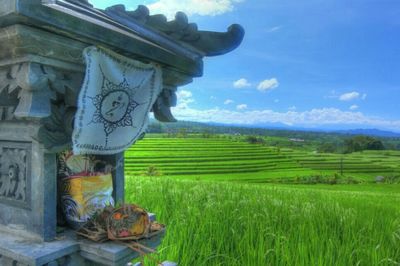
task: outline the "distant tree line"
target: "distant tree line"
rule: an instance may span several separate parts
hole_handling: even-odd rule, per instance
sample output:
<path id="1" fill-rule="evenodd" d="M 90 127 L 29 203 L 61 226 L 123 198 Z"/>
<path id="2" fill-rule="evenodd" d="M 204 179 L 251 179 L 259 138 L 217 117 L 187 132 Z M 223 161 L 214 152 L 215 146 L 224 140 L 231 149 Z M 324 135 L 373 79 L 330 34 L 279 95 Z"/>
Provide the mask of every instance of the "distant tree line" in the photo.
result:
<path id="1" fill-rule="evenodd" d="M 318 152 L 327 153 L 349 153 L 362 151 L 367 150 L 384 150 L 385 146 L 381 140 L 375 137 L 360 135 L 355 136 L 344 139 L 343 143 L 336 143 L 332 142 L 322 143 L 317 149 Z"/>
<path id="2" fill-rule="evenodd" d="M 380 150 L 384 149 L 393 150 L 400 150 L 400 138 L 392 137 L 376 137 L 360 135 L 354 135 L 331 132 L 317 132 L 296 130 L 274 129 L 244 127 L 229 125 L 225 125 L 202 123 L 197 122 L 181 121 L 174 123 L 161 123 L 152 119 L 148 128 L 148 133 L 160 133 L 164 134 L 168 137 L 176 137 L 185 138 L 192 134 L 196 134 L 201 137 L 208 138 L 223 135 L 235 138 L 244 138 L 248 142 L 280 147 L 297 148 L 317 151 L 327 153 L 348 153 L 365 150 Z M 301 143 L 289 140 L 292 139 L 301 139 L 305 141 Z M 251 136 L 248 140 L 246 136 Z"/>
<path id="3" fill-rule="evenodd" d="M 265 144 L 266 142 L 264 138 L 255 136 L 247 136 L 245 139 L 245 141 L 251 144 Z"/>

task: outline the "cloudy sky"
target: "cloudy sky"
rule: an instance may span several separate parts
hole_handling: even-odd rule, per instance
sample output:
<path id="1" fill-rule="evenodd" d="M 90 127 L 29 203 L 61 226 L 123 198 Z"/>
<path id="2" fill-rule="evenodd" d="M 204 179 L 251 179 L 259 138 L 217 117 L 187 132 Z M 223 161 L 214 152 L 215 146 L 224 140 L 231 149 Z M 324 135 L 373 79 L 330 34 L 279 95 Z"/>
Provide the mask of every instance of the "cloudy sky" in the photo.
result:
<path id="1" fill-rule="evenodd" d="M 239 23 L 246 29 L 246 36 L 241 46 L 236 50 L 224 56 L 205 58 L 204 77 L 195 79 L 193 83 L 178 90 L 179 104 L 173 111 L 176 117 L 181 120 L 242 124 L 268 125 L 331 129 L 358 128 L 376 128 L 400 132 L 400 0 L 309 0 L 305 1 L 289 0 L 150 0 L 146 1 L 126 0 L 115 0 L 109 1 L 92 0 L 91 3 L 100 8 L 120 3 L 133 10 L 140 3 L 148 6 L 152 14 L 162 13 L 172 19 L 176 11 L 184 11 L 202 30 L 225 31 L 230 24 Z"/>

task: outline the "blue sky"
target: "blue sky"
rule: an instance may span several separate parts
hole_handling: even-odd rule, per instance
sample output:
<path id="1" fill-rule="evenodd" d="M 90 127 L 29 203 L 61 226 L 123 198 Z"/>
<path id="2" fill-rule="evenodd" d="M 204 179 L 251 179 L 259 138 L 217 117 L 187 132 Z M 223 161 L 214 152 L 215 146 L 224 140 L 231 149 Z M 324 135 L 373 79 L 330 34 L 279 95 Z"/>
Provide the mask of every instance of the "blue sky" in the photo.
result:
<path id="1" fill-rule="evenodd" d="M 204 76 L 196 79 L 192 84 L 180 88 L 178 93 L 179 103 L 173 111 L 176 117 L 181 120 L 242 124 L 266 125 L 328 129 L 361 128 L 376 128 L 400 132 L 400 113 L 399 109 L 400 91 L 400 0 L 310 0 L 306 1 L 288 0 L 162 0 L 144 1 L 124 0 L 106 1 L 92 0 L 91 3 L 100 8 L 120 3 L 125 4 L 128 9 L 136 9 L 137 4 L 146 4 L 150 9 L 152 14 L 163 13 L 172 18 L 176 11 L 182 10 L 189 15 L 189 20 L 198 24 L 200 30 L 225 31 L 230 24 L 239 23 L 246 29 L 246 36 L 241 46 L 236 50 L 223 56 L 205 58 Z"/>

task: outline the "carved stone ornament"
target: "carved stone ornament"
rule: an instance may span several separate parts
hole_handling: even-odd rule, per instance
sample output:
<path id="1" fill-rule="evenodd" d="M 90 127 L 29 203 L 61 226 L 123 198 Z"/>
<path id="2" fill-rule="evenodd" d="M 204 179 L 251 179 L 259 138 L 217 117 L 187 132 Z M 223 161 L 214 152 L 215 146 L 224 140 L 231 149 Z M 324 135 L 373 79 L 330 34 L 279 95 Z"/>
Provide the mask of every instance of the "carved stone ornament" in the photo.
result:
<path id="1" fill-rule="evenodd" d="M 0 202 L 4 201 L 25 207 L 29 207 L 30 199 L 30 165 L 31 145 L 27 143 L 0 142 Z"/>
<path id="2" fill-rule="evenodd" d="M 6 68 L 0 69 L 0 95 L 5 96 L 0 98 L 0 106 L 5 107 L 10 107 L 14 105 L 15 109 L 14 116 L 17 118 L 44 118 L 51 115 L 51 103 L 58 101 L 58 94 L 66 95 L 68 89 L 72 95 L 76 95 L 82 77 L 77 79 L 53 68 L 36 63 L 21 63 Z M 75 104 L 73 101 L 69 104 Z"/>
<path id="3" fill-rule="evenodd" d="M 164 88 L 164 89 L 159 96 L 153 106 L 152 110 L 156 119 L 162 122 L 175 122 L 177 121 L 173 116 L 170 108 L 176 106 L 177 103 L 176 88 Z"/>
<path id="4" fill-rule="evenodd" d="M 13 120 L 17 119 L 40 120 L 42 125 L 36 138 L 48 149 L 68 144 L 71 140 L 72 122 L 76 105 L 76 101 L 82 79 L 84 74 L 77 72 L 67 72 L 48 66 L 35 63 L 21 63 L 6 68 L 0 69 L 0 107 L 0 120 Z"/>

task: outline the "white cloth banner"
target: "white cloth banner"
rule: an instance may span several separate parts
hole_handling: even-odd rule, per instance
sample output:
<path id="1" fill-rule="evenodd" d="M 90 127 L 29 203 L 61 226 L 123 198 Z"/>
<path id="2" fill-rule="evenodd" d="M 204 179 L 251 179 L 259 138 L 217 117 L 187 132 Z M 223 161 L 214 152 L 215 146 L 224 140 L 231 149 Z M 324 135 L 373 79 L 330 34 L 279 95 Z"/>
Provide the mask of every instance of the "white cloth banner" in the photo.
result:
<path id="1" fill-rule="evenodd" d="M 115 154 L 123 151 L 132 145 L 145 130 L 148 122 L 148 114 L 162 89 L 162 77 L 161 68 L 153 64 L 145 64 L 122 56 L 102 48 L 88 47 L 83 52 L 86 63 L 86 75 L 78 99 L 78 109 L 75 117 L 74 130 L 72 138 L 74 154 Z"/>

